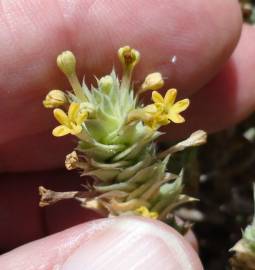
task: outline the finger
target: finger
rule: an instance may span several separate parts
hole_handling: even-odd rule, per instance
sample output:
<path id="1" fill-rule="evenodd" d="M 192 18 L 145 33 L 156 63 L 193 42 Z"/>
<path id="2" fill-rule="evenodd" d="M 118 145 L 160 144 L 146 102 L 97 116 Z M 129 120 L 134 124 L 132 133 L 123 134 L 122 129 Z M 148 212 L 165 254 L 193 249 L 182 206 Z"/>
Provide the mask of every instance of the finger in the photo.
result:
<path id="1" fill-rule="evenodd" d="M 41 269 L 45 270 L 58 268 L 63 270 L 76 269 L 124 269 L 161 269 L 198 270 L 203 268 L 194 250 L 185 239 L 168 226 L 160 222 L 131 217 L 115 218 L 104 220 L 100 220 L 78 226 L 57 234 L 26 245 L 10 252 L 0 257 L 0 263 L 3 268 L 7 270 L 12 269 L 20 270 L 27 269 Z"/>
<path id="2" fill-rule="evenodd" d="M 255 97 L 254 93 L 255 85 L 255 78 L 253 73 L 255 69 L 255 48 L 253 45 L 255 38 L 255 27 L 244 25 L 242 35 L 239 43 L 230 60 L 226 64 L 222 70 L 211 83 L 210 83 L 192 98 L 191 107 L 186 117 L 188 120 L 184 128 L 187 135 L 191 130 L 204 129 L 209 132 L 221 130 L 225 127 L 229 127 L 242 120 L 255 110 Z M 178 129 L 175 135 L 178 137 L 181 133 L 183 136 L 183 129 Z"/>
<path id="3" fill-rule="evenodd" d="M 22 146 L 27 147 L 38 142 L 37 135 L 49 133 L 51 122 L 51 115 L 46 113 L 41 106 L 41 101 L 49 88 L 69 87 L 64 82 L 62 74 L 56 69 L 55 60 L 57 54 L 62 50 L 71 49 L 75 52 L 79 61 L 78 66 L 80 73 L 101 75 L 111 70 L 116 49 L 124 43 L 135 47 L 141 51 L 143 59 L 140 65 L 138 80 L 142 79 L 147 72 L 158 70 L 162 72 L 164 76 L 169 77 L 169 84 L 179 87 L 188 94 L 188 90 L 193 91 L 208 82 L 222 64 L 230 55 L 238 40 L 241 26 L 241 19 L 238 1 L 226 0 L 223 6 L 221 0 L 210 1 L 194 0 L 185 5 L 179 1 L 160 1 L 155 10 L 155 1 L 116 1 L 63 1 L 37 1 L 19 0 L 14 3 L 7 1 L 2 1 L 2 9 L 0 13 L 1 29 L 0 36 L 2 53 L 0 57 L 0 62 L 3 67 L 0 74 L 0 98 L 2 102 L 0 112 L 5 118 L 4 131 L 0 135 L 0 151 L 7 152 L 5 144 L 9 144 L 23 142 Z M 51 149 L 55 143 L 47 143 L 48 137 L 41 137 L 40 144 L 45 146 L 45 156 L 39 155 L 33 160 L 38 160 L 37 166 L 52 155 Z M 4 170 L 15 169 L 15 163 L 26 159 L 22 158 L 14 162 L 10 161 L 9 154 L 4 157 Z M 172 65 L 169 60 L 175 54 L 178 59 L 176 65 Z M 58 155 L 54 162 L 61 165 Z M 35 152 L 37 148 L 30 148 L 31 154 Z M 27 143 L 23 141 L 29 136 Z"/>

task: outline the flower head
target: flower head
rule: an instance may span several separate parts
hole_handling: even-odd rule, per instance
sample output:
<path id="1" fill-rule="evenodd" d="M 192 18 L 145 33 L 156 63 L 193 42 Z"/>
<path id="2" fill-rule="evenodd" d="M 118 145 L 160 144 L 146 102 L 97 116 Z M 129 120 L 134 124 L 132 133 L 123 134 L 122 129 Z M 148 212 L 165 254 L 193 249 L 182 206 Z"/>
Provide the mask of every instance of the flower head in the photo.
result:
<path id="1" fill-rule="evenodd" d="M 159 112 L 163 115 L 165 114 L 170 122 L 171 121 L 175 123 L 182 123 L 186 120 L 179 114 L 182 112 L 186 110 L 190 104 L 189 99 L 184 99 L 179 101 L 175 103 L 176 96 L 177 94 L 177 90 L 175 89 L 169 89 L 166 94 L 164 98 L 163 98 L 161 94 L 156 91 L 153 91 L 152 95 L 152 99 Z"/>
<path id="2" fill-rule="evenodd" d="M 171 121 L 175 123 L 182 123 L 186 120 L 179 114 L 188 108 L 189 104 L 189 99 L 184 99 L 179 101 L 175 103 L 177 93 L 177 89 L 169 89 L 166 94 L 163 98 L 162 95 L 156 91 L 152 91 L 152 99 L 155 103 L 145 106 L 144 108 L 135 110 L 130 112 L 128 118 L 128 122 L 133 122 L 131 121 L 139 120 L 143 121 L 145 125 L 155 130 L 161 127 L 170 123 Z"/>
<path id="3" fill-rule="evenodd" d="M 87 119 L 88 115 L 87 111 L 80 111 L 80 105 L 76 103 L 72 102 L 70 106 L 67 115 L 64 111 L 60 109 L 56 109 L 53 111 L 55 119 L 62 125 L 60 125 L 55 128 L 54 129 L 52 133 L 54 136 L 59 137 L 64 136 L 68 134 L 77 135 L 82 132 L 82 125 L 86 119 Z"/>

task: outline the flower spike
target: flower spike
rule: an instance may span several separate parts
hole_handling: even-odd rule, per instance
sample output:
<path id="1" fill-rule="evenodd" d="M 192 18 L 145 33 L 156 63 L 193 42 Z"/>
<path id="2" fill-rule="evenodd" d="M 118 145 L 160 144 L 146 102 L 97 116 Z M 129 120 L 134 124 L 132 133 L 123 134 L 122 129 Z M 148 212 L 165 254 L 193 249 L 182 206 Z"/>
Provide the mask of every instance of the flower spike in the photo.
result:
<path id="1" fill-rule="evenodd" d="M 43 103 L 48 107 L 55 108 L 53 112 L 55 119 L 60 123 L 52 132 L 54 136 L 59 137 L 69 134 L 74 135 L 78 140 L 78 144 L 74 151 L 66 156 L 65 165 L 68 170 L 77 169 L 81 172 L 81 176 L 92 177 L 91 182 L 85 185 L 86 190 L 78 192 L 55 192 L 40 188 L 42 196 L 40 205 L 44 206 L 61 200 L 73 198 L 79 202 L 82 207 L 95 210 L 104 216 L 138 215 L 149 218 L 167 221 L 169 214 L 179 205 L 194 200 L 183 194 L 182 172 L 174 174 L 167 171 L 170 155 L 189 147 L 200 145 L 206 141 L 206 135 L 201 131 L 194 133 L 186 140 L 158 154 L 155 141 L 162 133 L 157 131 L 163 126 L 173 123 L 182 123 L 185 119 L 179 114 L 189 107 L 189 99 L 184 99 L 176 102 L 177 89 L 169 89 L 164 96 L 156 91 L 165 85 L 161 73 L 155 72 L 148 75 L 139 89 L 133 89 L 132 73 L 140 58 L 140 52 L 126 45 L 118 50 L 118 56 L 123 68 L 123 75 L 120 81 L 115 72 L 98 79 L 97 86 L 92 86 L 90 90 L 84 82 L 80 83 L 76 74 L 76 59 L 72 52 L 67 51 L 58 56 L 57 63 L 59 67 L 67 77 L 73 89 L 73 92 L 50 92 Z M 140 99 L 140 93 L 151 89 L 153 103 L 143 105 Z M 64 105 L 62 109 L 56 107 Z"/>

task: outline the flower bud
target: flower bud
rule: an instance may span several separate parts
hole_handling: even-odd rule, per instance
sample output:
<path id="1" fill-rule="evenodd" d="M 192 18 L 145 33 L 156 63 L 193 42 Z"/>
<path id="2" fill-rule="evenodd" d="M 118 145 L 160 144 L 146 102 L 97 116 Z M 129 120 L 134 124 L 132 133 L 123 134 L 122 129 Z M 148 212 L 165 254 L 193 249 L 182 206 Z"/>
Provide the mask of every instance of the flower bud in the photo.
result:
<path id="1" fill-rule="evenodd" d="M 69 76 L 75 73 L 76 59 L 74 55 L 71 51 L 63 51 L 57 58 L 57 64 L 60 70 L 67 76 Z"/>
<path id="2" fill-rule="evenodd" d="M 118 50 L 118 56 L 120 61 L 124 66 L 133 68 L 139 61 L 140 59 L 140 54 L 137 50 L 133 49 L 128 46 L 124 46 Z"/>
<path id="3" fill-rule="evenodd" d="M 158 90 L 164 86 L 164 81 L 162 77 L 161 73 L 157 72 L 153 73 L 152 73 L 148 75 L 147 75 L 141 87 L 141 92 L 147 91 L 148 90 L 152 90 L 154 91 Z"/>
<path id="4" fill-rule="evenodd" d="M 102 77 L 99 82 L 99 87 L 104 93 L 108 94 L 112 88 L 113 86 L 113 78 L 111 76 L 107 75 L 107 76 Z"/>
<path id="5" fill-rule="evenodd" d="M 47 108 L 55 108 L 63 105 L 67 103 L 67 99 L 63 91 L 59 90 L 51 90 L 47 95 L 45 98 L 45 100 L 43 102 L 44 107 Z"/>

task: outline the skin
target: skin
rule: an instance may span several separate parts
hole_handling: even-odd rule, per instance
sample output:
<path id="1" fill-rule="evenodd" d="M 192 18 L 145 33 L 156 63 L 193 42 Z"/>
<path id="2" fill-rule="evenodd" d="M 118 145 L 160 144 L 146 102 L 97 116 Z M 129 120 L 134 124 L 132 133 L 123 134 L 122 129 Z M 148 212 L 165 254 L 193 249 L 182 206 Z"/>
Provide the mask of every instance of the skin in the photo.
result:
<path id="1" fill-rule="evenodd" d="M 164 140 L 183 137 L 197 129 L 202 129 L 212 132 L 228 127 L 247 117 L 254 110 L 255 96 L 251 94 L 255 86 L 255 79 L 252 73 L 255 67 L 255 49 L 252 43 L 255 37 L 255 27 L 243 25 L 237 0 L 215 1 L 192 0 L 185 3 L 177 0 L 150 1 L 104 1 L 74 0 L 42 1 L 16 0 L 15 2 L 2 0 L 0 8 L 0 33 L 1 47 L 0 62 L 2 67 L 0 71 L 0 113 L 3 117 L 0 139 L 0 188 L 1 192 L 0 201 L 0 248 L 3 252 L 28 242 L 62 230 L 76 224 L 96 218 L 94 214 L 83 210 L 74 202 L 66 202 L 44 209 L 38 207 L 37 187 L 42 184 L 55 190 L 67 190 L 78 189 L 81 181 L 77 173 L 67 173 L 62 169 L 64 156 L 72 150 L 74 139 L 66 137 L 59 139 L 53 138 L 50 133 L 56 125 L 51 112 L 44 109 L 41 103 L 49 89 L 69 89 L 68 83 L 55 64 L 56 56 L 62 51 L 68 49 L 74 52 L 78 60 L 78 72 L 81 79 L 85 72 L 87 84 L 93 83 L 93 74 L 100 76 L 109 72 L 114 64 L 119 69 L 115 52 L 120 47 L 127 44 L 141 51 L 142 59 L 136 71 L 135 83 L 139 86 L 146 74 L 155 71 L 161 72 L 166 79 L 166 87 L 176 87 L 179 91 L 179 97 L 190 97 L 191 105 L 185 116 L 187 123 L 178 126 L 170 125 Z M 47 264 L 44 269 L 52 269 L 57 262 L 49 246 L 58 244 L 59 238 L 64 242 L 65 260 L 74 249 L 65 247 L 70 241 L 69 233 L 73 235 L 82 231 L 82 235 L 86 236 L 88 223 L 50 237 L 25 246 L 0 257 L 0 263 L 10 270 L 11 262 L 18 262 L 18 258 L 27 261 L 23 254 L 30 254 L 34 248 L 42 248 L 45 252 L 44 260 Z M 195 255 L 184 245 L 181 250 L 195 263 L 194 269 L 202 269 Z M 38 269 L 38 262 L 35 256 L 29 266 L 20 264 L 14 269 Z M 174 256 L 166 249 L 159 249 L 158 258 L 165 253 Z M 177 64 L 171 64 L 170 60 L 173 55 L 177 56 Z M 85 242 L 81 236 L 81 242 L 77 242 L 74 251 Z M 159 230 L 162 224 L 155 222 L 153 226 Z M 169 235 L 175 237 L 176 233 L 168 230 Z M 186 240 L 177 238 L 180 243 L 186 243 Z M 176 266 L 176 261 L 172 260 L 172 264 Z M 107 230 L 112 231 L 111 225 Z"/>

